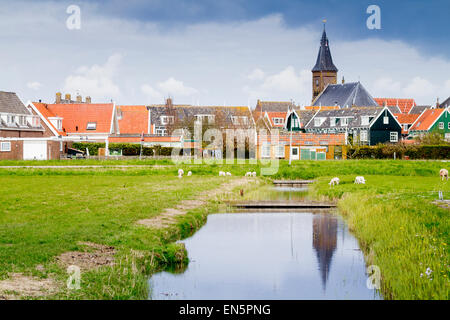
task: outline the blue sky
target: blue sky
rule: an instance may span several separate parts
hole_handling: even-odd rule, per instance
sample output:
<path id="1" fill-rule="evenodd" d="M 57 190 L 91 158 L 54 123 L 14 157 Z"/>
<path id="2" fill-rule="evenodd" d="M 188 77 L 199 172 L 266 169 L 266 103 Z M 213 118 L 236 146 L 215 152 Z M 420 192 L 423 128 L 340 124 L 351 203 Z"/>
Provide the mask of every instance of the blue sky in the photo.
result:
<path id="1" fill-rule="evenodd" d="M 292 100 L 305 106 L 311 102 L 311 69 L 316 59 L 322 28 L 322 19 L 327 19 L 327 31 L 335 64 L 339 69 L 339 78 L 345 76 L 346 81 L 360 81 L 374 97 L 415 98 L 419 104 L 433 104 L 438 96 L 442 100 L 450 96 L 450 46 L 447 15 L 450 10 L 450 0 L 417 1 L 360 1 L 344 0 L 302 1 L 186 0 L 75 1 L 25 0 L 8 1 L 0 0 L 0 40 L 5 44 L 0 52 L 0 66 L 3 75 L 0 79 L 0 90 L 16 91 L 23 100 L 42 100 L 52 102 L 56 91 L 89 95 L 97 102 L 113 100 L 122 104 L 143 104 L 160 103 L 170 94 L 176 103 L 254 105 L 257 99 L 272 100 Z M 374 4 L 381 8 L 381 30 L 370 30 L 366 27 L 367 7 Z M 81 8 L 81 30 L 67 30 L 67 7 L 73 4 Z"/>

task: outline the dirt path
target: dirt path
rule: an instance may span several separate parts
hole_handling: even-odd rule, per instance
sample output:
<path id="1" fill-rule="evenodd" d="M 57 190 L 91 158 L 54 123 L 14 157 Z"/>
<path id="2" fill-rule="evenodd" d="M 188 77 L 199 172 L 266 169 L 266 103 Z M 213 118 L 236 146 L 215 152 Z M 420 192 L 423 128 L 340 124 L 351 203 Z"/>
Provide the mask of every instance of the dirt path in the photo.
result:
<path id="1" fill-rule="evenodd" d="M 221 185 L 220 187 L 213 190 L 208 190 L 201 193 L 196 200 L 183 200 L 174 208 L 169 208 L 156 217 L 137 221 L 138 224 L 157 229 L 164 228 L 176 222 L 176 218 L 181 215 L 185 215 L 189 210 L 193 210 L 206 204 L 208 200 L 216 198 L 220 195 L 229 195 L 234 188 L 247 184 L 256 180 L 247 177 L 243 178 L 240 178 L 231 180 Z"/>

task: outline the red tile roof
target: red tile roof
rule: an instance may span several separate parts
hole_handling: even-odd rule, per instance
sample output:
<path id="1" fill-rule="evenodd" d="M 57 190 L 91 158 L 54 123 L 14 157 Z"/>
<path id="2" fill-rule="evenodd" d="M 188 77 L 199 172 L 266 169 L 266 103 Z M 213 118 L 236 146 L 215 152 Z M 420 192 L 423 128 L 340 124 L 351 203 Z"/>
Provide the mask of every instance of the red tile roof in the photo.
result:
<path id="1" fill-rule="evenodd" d="M 409 113 L 409 112 L 416 104 L 414 99 L 409 99 L 389 98 L 374 98 L 378 105 L 382 107 L 386 105 L 387 106 L 398 106 L 401 112 L 404 113 Z"/>
<path id="2" fill-rule="evenodd" d="M 122 105 L 117 107 L 117 114 L 122 116 L 118 119 L 119 131 L 122 134 L 141 134 L 143 131 L 145 134 L 149 133 L 148 128 L 148 120 L 149 112 L 145 105 Z"/>
<path id="3" fill-rule="evenodd" d="M 36 104 L 39 104 L 42 110 L 47 109 L 49 115 L 63 118 L 63 130 L 67 133 L 110 133 L 114 106 L 114 103 L 100 104 L 90 104 L 86 103 L 78 104 L 53 104 L 33 103 L 37 108 Z M 96 130 L 87 130 L 87 124 L 90 122 L 96 122 Z"/>
<path id="4" fill-rule="evenodd" d="M 410 131 L 426 131 L 430 129 L 430 128 L 435 122 L 442 114 L 445 110 L 446 109 L 427 109 L 421 114 L 414 124 L 410 129 Z"/>
<path id="5" fill-rule="evenodd" d="M 287 113 L 288 112 L 266 112 L 270 122 L 270 125 L 273 127 L 283 127 L 284 125 L 284 121 L 286 117 Z M 273 118 L 281 118 L 283 119 L 283 123 L 279 124 L 275 124 L 273 121 Z"/>
<path id="6" fill-rule="evenodd" d="M 48 109 L 46 104 L 37 102 L 33 102 L 33 104 L 41 115 L 46 119 L 48 123 L 54 131 L 55 131 L 60 135 L 68 135 L 62 130 L 58 130 L 49 119 L 49 118 L 54 117 L 56 116 Z"/>
<path id="7" fill-rule="evenodd" d="M 401 113 L 403 114 L 394 114 L 400 124 L 410 124 L 414 123 L 420 115 L 421 114 L 405 114 Z"/>

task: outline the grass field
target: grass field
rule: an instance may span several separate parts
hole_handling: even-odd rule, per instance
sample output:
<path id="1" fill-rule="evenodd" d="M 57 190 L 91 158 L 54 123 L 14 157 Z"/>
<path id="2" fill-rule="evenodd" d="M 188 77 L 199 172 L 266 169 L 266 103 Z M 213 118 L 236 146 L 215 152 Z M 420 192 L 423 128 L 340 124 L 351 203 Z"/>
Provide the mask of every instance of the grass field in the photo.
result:
<path id="1" fill-rule="evenodd" d="M 0 169 L 0 281 L 7 279 L 12 274 L 21 274 L 41 279 L 52 279 L 59 285 L 57 291 L 44 297 L 50 299 L 145 299 L 147 295 L 146 281 L 149 274 L 165 266 L 185 263 L 185 251 L 173 242 L 192 233 L 204 223 L 207 214 L 218 210 L 221 202 L 213 199 L 178 219 L 176 224 L 168 228 L 154 229 L 135 224 L 137 220 L 160 216 L 166 208 L 173 208 L 183 200 L 196 199 L 198 194 L 218 188 L 225 180 L 217 176 L 220 170 L 232 172 L 234 176 L 242 176 L 248 171 L 259 171 L 259 165 L 188 165 L 176 166 L 165 160 L 155 160 L 151 163 L 132 160 L 116 163 L 123 165 L 145 165 L 141 167 L 119 168 L 114 167 L 69 169 Z M 441 189 L 450 198 L 449 184 L 440 182 L 437 172 L 448 164 L 437 161 L 397 161 L 362 160 L 358 161 L 298 161 L 290 167 L 282 160 L 278 173 L 267 178 L 318 179 L 310 191 L 310 197 L 339 198 L 339 206 L 365 251 L 369 262 L 380 266 L 383 277 L 383 293 L 386 298 L 399 299 L 448 299 L 449 255 L 448 246 L 449 212 L 430 203 Z M 65 282 L 68 276 L 65 268 L 55 258 L 67 252 L 93 251 L 82 242 L 99 244 L 114 247 L 116 264 L 82 272 L 81 290 L 67 290 Z M 55 162 L 31 162 L 38 165 L 111 165 L 110 161 L 78 160 Z M 179 166 L 194 173 L 192 177 L 179 180 L 176 176 Z M 363 186 L 352 184 L 355 175 L 366 175 L 367 184 Z M 327 183 L 332 176 L 340 176 L 342 184 L 331 189 Z M 0 165 L 30 165 L 30 162 L 17 162 L 7 161 Z M 428 267 L 432 270 L 432 280 L 424 273 Z M 249 184 L 247 195 L 256 187 Z"/>

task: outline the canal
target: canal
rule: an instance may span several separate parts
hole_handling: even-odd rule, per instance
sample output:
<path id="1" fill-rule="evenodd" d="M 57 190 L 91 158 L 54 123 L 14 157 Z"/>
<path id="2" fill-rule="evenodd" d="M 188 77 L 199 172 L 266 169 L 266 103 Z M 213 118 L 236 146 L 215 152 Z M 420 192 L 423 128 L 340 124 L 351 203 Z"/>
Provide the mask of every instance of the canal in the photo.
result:
<path id="1" fill-rule="evenodd" d="M 166 271 L 155 274 L 149 279 L 149 299 L 285 299 L 382 299 L 375 290 L 367 288 L 366 266 L 363 254 L 354 236 L 350 233 L 346 224 L 338 215 L 325 212 L 266 212 L 212 214 L 208 216 L 207 223 L 191 237 L 182 241 L 185 245 L 190 259 L 189 265 L 183 272 L 173 273 Z M 270 193 L 260 192 L 259 196 L 273 200 L 287 199 L 301 200 L 304 196 L 304 190 L 288 189 L 284 187 Z"/>

